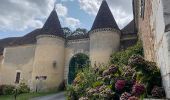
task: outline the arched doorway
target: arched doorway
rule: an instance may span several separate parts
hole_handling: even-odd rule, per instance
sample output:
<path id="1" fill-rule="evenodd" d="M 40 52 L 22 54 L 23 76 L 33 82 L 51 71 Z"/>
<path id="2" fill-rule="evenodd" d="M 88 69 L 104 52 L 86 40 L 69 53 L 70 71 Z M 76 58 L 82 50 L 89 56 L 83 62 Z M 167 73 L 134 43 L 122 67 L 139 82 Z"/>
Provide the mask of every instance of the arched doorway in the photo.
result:
<path id="1" fill-rule="evenodd" d="M 76 76 L 78 70 L 79 70 L 85 67 L 85 65 L 86 67 L 88 63 L 89 65 L 89 58 L 86 54 L 80 53 L 75 55 L 74 55 L 70 61 L 69 66 L 68 80 L 68 84 L 71 84 Z"/>

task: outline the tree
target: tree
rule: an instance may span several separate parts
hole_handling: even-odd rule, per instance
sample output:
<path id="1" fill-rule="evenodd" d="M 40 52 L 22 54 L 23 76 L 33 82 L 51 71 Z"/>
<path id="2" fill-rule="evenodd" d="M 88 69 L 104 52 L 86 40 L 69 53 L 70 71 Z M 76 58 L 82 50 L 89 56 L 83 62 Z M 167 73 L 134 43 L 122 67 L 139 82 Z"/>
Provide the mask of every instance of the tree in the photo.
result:
<path id="1" fill-rule="evenodd" d="M 71 34 L 74 35 L 83 35 L 87 33 L 88 33 L 87 29 L 82 28 L 78 28 Z"/>
<path id="2" fill-rule="evenodd" d="M 67 27 L 63 27 L 65 28 L 62 28 L 65 36 L 66 37 L 70 36 L 72 33 L 71 29 Z"/>
<path id="3" fill-rule="evenodd" d="M 88 32 L 88 30 L 83 28 L 77 28 L 75 31 L 71 32 L 73 31 L 69 28 L 67 27 L 63 27 L 65 28 L 62 28 L 65 36 L 67 38 L 69 36 L 83 35 L 87 34 Z"/>

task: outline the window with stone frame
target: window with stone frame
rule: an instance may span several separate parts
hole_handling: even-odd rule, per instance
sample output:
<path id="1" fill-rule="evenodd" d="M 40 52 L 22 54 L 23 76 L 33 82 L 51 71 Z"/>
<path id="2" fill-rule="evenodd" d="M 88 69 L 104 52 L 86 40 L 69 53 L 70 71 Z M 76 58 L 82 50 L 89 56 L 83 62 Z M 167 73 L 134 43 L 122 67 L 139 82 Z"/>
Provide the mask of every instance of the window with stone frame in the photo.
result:
<path id="1" fill-rule="evenodd" d="M 144 19 L 145 9 L 145 0 L 140 0 L 140 17 Z"/>
<path id="2" fill-rule="evenodd" d="M 16 78 L 15 83 L 18 84 L 20 80 L 20 74 L 22 73 L 18 72 L 16 74 Z"/>

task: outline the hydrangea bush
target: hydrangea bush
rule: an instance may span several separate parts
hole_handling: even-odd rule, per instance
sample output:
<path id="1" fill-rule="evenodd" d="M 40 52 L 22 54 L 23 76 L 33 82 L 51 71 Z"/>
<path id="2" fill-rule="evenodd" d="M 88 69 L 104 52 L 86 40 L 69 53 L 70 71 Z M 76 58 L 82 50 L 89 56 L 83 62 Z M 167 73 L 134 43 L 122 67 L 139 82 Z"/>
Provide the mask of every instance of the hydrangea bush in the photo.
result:
<path id="1" fill-rule="evenodd" d="M 72 84 L 72 85 L 67 86 L 67 94 L 68 100 L 139 100 L 145 98 L 151 97 L 158 98 L 164 98 L 165 96 L 164 89 L 162 88 L 160 71 L 156 65 L 155 63 L 147 61 L 141 56 L 143 55 L 137 55 L 135 54 L 140 54 L 141 50 L 140 46 L 139 51 L 135 45 L 135 50 L 133 49 L 131 50 L 135 51 L 134 54 L 128 49 L 129 55 L 131 55 L 127 61 L 123 62 L 120 64 L 122 62 L 116 63 L 112 62 L 110 66 L 103 66 L 93 68 L 89 67 L 82 70 L 77 74 L 77 76 Z"/>

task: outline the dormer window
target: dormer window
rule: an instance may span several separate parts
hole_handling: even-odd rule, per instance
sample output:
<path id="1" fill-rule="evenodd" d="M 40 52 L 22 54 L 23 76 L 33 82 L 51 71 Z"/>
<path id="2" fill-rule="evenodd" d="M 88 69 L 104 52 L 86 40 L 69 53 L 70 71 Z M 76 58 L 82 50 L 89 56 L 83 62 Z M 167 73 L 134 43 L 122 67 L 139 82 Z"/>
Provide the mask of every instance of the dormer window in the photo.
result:
<path id="1" fill-rule="evenodd" d="M 141 0 L 140 7 L 140 17 L 144 19 L 145 9 L 145 0 Z"/>

